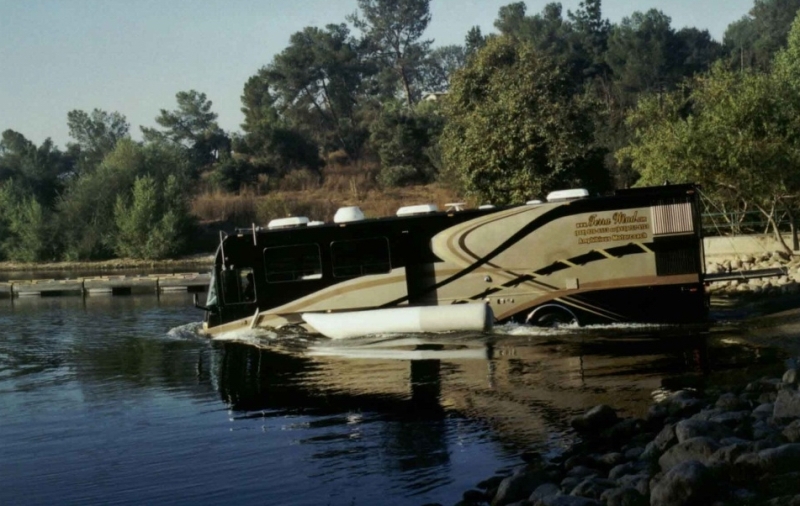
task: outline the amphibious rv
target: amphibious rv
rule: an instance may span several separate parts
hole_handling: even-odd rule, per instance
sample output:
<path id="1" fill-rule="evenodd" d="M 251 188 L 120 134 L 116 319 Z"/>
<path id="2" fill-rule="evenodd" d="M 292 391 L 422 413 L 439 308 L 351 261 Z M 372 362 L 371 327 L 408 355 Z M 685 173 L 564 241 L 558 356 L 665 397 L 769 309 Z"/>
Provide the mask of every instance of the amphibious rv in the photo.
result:
<path id="1" fill-rule="evenodd" d="M 538 325 L 572 322 L 579 324 L 619 322 L 685 323 L 706 320 L 708 307 L 703 281 L 703 253 L 697 189 L 690 184 L 618 190 L 613 196 L 590 197 L 584 189 L 552 192 L 545 201 L 501 208 L 486 206 L 471 210 L 458 203 L 441 212 L 433 205 L 403 207 L 393 217 L 366 219 L 357 207 L 341 208 L 331 223 L 313 222 L 302 216 L 273 220 L 267 228 L 252 227 L 221 238 L 205 307 L 204 332 L 214 334 L 240 328 L 297 326 L 335 338 L 367 333 L 483 329 L 494 323 L 514 321 Z"/>

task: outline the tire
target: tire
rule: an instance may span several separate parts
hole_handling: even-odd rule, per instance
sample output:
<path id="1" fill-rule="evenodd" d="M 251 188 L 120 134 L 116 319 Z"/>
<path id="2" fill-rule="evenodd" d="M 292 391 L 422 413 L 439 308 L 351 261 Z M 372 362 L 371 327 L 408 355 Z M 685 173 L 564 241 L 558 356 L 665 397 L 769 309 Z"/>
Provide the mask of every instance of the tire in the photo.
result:
<path id="1" fill-rule="evenodd" d="M 553 328 L 561 326 L 574 324 L 578 323 L 577 318 L 571 313 L 568 310 L 557 307 L 550 307 L 542 309 L 531 316 L 528 321 L 529 324 L 536 326 L 548 328 Z"/>

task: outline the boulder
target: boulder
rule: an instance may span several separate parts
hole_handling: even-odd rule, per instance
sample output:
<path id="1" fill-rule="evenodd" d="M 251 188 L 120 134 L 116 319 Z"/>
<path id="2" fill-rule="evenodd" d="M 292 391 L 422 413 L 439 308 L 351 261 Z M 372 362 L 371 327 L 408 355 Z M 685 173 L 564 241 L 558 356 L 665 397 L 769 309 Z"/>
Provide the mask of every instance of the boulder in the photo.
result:
<path id="1" fill-rule="evenodd" d="M 608 506 L 646 506 L 648 503 L 647 498 L 634 488 L 630 487 L 623 487 L 606 490 L 601 496 L 601 501 Z"/>
<path id="2" fill-rule="evenodd" d="M 797 386 L 798 383 L 797 370 L 793 368 L 788 370 L 784 374 L 782 378 L 782 382 L 786 385 Z"/>
<path id="3" fill-rule="evenodd" d="M 693 419 L 679 421 L 675 427 L 675 434 L 679 443 L 682 443 L 690 439 L 700 437 L 707 437 L 716 440 L 733 435 L 732 431 L 723 425 L 718 423 Z"/>
<path id="4" fill-rule="evenodd" d="M 800 391 L 793 389 L 781 389 L 778 393 L 774 405 L 773 417 L 777 419 L 796 418 L 800 418 Z"/>
<path id="5" fill-rule="evenodd" d="M 557 495 L 559 496 L 550 496 L 544 499 L 534 503 L 534 506 L 602 506 L 602 504 L 596 500 L 575 496 Z"/>
<path id="6" fill-rule="evenodd" d="M 766 402 L 758 405 L 752 412 L 751 416 L 755 418 L 766 418 L 773 415 L 774 409 L 774 403 L 770 402 Z"/>
<path id="7" fill-rule="evenodd" d="M 585 497 L 593 499 L 599 499 L 603 492 L 616 486 L 615 481 L 594 477 L 589 477 L 580 483 L 572 490 L 571 490 L 569 495 L 576 496 Z"/>
<path id="8" fill-rule="evenodd" d="M 783 473 L 800 468 L 800 443 L 793 443 L 760 451 L 758 455 L 763 471 L 773 473 Z"/>
<path id="9" fill-rule="evenodd" d="M 658 461 L 660 466 L 663 471 L 667 471 L 680 464 L 689 461 L 696 461 L 705 464 L 714 453 L 719 449 L 719 445 L 712 439 L 705 437 L 696 437 L 687 440 L 672 447 L 664 453 Z"/>
<path id="10" fill-rule="evenodd" d="M 557 484 L 548 482 L 540 485 L 532 492 L 528 499 L 530 502 L 535 503 L 539 500 L 542 500 L 548 497 L 552 496 L 561 495 L 561 491 Z"/>
<path id="11" fill-rule="evenodd" d="M 570 422 L 572 427 L 577 431 L 583 433 L 593 433 L 597 434 L 617 423 L 618 417 L 614 409 L 606 405 L 599 405 L 594 407 L 582 415 L 577 416 L 572 418 Z"/>
<path id="12" fill-rule="evenodd" d="M 701 463 L 697 461 L 690 460 L 679 464 L 671 469 L 655 484 L 651 487 L 650 506 L 674 506 L 709 505 L 713 503 L 715 488 L 714 480 L 709 469 Z"/>
<path id="13" fill-rule="evenodd" d="M 545 481 L 543 472 L 539 469 L 532 469 L 526 466 L 516 472 L 512 475 L 502 480 L 491 504 L 494 506 L 504 506 L 519 500 L 528 498 L 535 488 Z"/>
<path id="14" fill-rule="evenodd" d="M 790 443 L 796 443 L 800 442 L 800 420 L 795 420 L 783 429 L 782 434 Z"/>
<path id="15" fill-rule="evenodd" d="M 650 476 L 644 472 L 639 474 L 622 476 L 618 481 L 619 485 L 622 487 L 631 487 L 635 489 L 644 496 L 647 496 L 650 492 Z"/>
<path id="16" fill-rule="evenodd" d="M 751 445 L 748 443 L 735 443 L 730 445 L 720 448 L 709 457 L 708 462 L 708 466 L 729 466 L 733 464 L 738 457 L 750 451 Z"/>
<path id="17" fill-rule="evenodd" d="M 715 407 L 723 410 L 732 411 L 737 411 L 749 408 L 749 404 L 745 402 L 736 395 L 732 393 L 725 393 L 719 397 L 715 404 Z"/>
<path id="18" fill-rule="evenodd" d="M 670 415 L 677 416 L 684 416 L 695 413 L 701 410 L 704 405 L 702 400 L 697 398 L 696 394 L 687 390 L 679 390 L 661 403 L 665 405 Z"/>
<path id="19" fill-rule="evenodd" d="M 775 475 L 771 474 L 762 478 L 759 483 L 759 490 L 764 494 L 768 496 L 779 496 L 800 494 L 800 472 L 796 471 Z"/>

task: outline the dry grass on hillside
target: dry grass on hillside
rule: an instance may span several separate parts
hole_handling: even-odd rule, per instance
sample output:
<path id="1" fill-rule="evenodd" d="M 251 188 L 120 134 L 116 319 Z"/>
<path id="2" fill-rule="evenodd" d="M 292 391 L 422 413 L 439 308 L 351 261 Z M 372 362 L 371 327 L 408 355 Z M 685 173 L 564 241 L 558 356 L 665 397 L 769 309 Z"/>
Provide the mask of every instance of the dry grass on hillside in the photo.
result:
<path id="1" fill-rule="evenodd" d="M 331 221 L 337 209 L 344 206 L 359 206 L 367 217 L 392 216 L 399 207 L 433 202 L 443 209 L 446 203 L 463 200 L 454 191 L 439 184 L 432 184 L 397 188 L 381 189 L 375 181 L 375 170 L 356 167 L 336 165 L 323 170 L 321 181 L 317 175 L 302 171 L 294 172 L 276 183 L 273 189 L 264 195 L 257 195 L 255 189 L 244 189 L 237 194 L 218 192 L 209 192 L 196 196 L 192 203 L 192 212 L 202 222 L 222 222 L 248 227 L 251 223 L 266 224 L 272 219 L 289 216 L 306 216 L 313 220 Z"/>

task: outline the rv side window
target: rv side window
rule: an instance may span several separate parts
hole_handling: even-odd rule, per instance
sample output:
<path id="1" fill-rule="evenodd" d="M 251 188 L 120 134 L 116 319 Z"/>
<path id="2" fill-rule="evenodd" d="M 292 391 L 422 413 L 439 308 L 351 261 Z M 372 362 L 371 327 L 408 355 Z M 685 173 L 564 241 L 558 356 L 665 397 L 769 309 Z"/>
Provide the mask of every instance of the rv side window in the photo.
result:
<path id="1" fill-rule="evenodd" d="M 303 281 L 308 280 L 321 279 L 322 274 L 320 250 L 317 244 L 305 244 L 286 246 L 272 247 L 264 249 L 264 258 L 267 281 L 271 283 Z"/>
<path id="2" fill-rule="evenodd" d="M 221 271 L 220 276 L 221 281 L 222 297 L 225 304 L 237 304 L 251 302 L 255 300 L 255 292 L 254 277 L 252 268 L 243 268 L 239 269 L 233 268 Z"/>
<path id="3" fill-rule="evenodd" d="M 334 277 L 352 277 L 373 274 L 387 273 L 391 271 L 390 257 L 388 240 L 382 236 L 377 238 L 333 242 L 331 246 L 333 273 Z"/>

